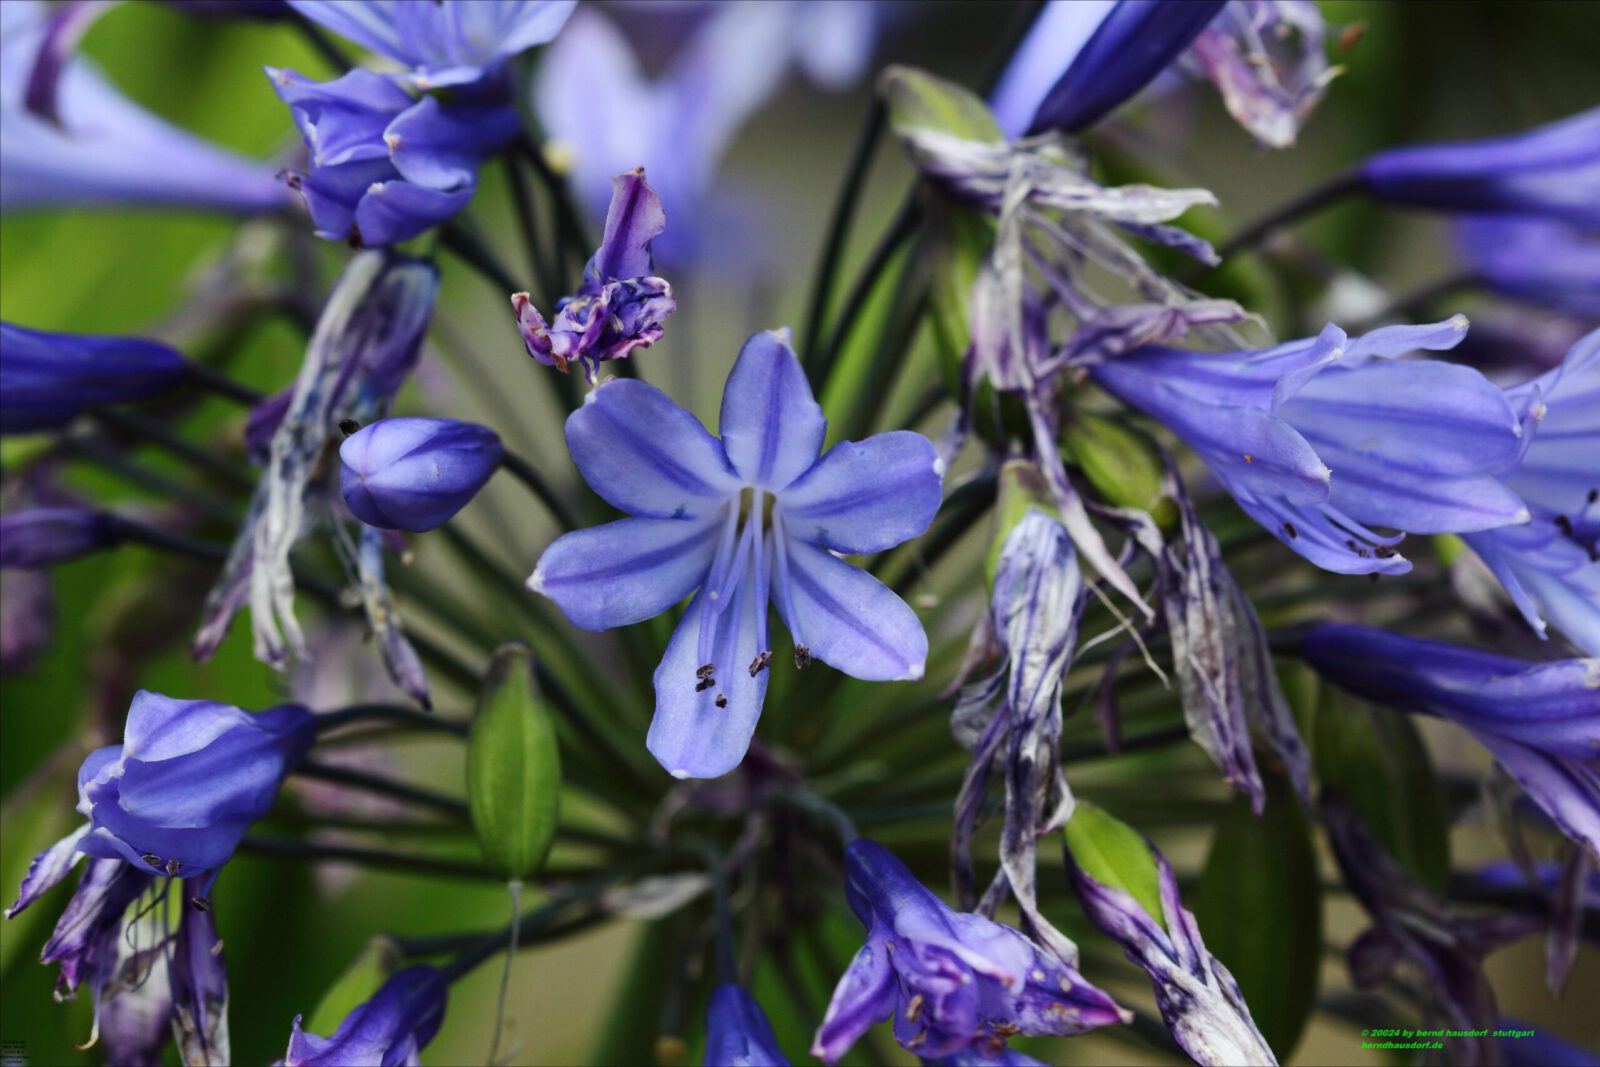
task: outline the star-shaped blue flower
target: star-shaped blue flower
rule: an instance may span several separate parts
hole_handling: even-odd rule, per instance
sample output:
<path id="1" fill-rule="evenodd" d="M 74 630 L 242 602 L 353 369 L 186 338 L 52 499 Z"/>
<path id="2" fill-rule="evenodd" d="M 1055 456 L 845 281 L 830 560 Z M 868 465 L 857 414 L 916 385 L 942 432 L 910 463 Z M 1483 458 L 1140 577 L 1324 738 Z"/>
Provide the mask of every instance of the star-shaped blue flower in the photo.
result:
<path id="1" fill-rule="evenodd" d="M 925 532 L 940 504 L 943 463 L 926 437 L 897 430 L 821 452 L 827 425 L 791 346 L 787 330 L 758 333 L 745 344 L 726 383 L 720 416 L 720 441 L 660 390 L 639 380 L 617 379 L 599 386 L 565 424 L 568 446 L 582 476 L 598 494 L 632 517 L 560 537 L 545 551 L 527 585 L 552 599 L 575 625 L 593 632 L 635 623 L 662 613 L 697 589 L 655 674 L 656 711 L 647 742 L 652 753 L 675 777 L 713 778 L 732 770 L 743 758 L 761 711 L 771 659 L 766 604 L 774 604 L 793 637 L 796 666 L 805 667 L 813 657 L 864 680 L 920 679 L 924 671 L 927 637 L 915 613 L 890 589 L 839 557 L 883 551 Z"/>

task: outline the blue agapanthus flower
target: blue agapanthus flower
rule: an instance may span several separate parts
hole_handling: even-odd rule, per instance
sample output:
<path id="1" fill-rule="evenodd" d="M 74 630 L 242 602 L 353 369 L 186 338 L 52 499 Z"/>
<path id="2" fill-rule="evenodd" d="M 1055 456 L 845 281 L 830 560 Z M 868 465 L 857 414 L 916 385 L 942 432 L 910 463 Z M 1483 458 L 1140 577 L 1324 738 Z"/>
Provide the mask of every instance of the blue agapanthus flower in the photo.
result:
<path id="1" fill-rule="evenodd" d="M 663 336 L 663 321 L 677 309 L 670 283 L 654 274 L 653 243 L 665 230 L 666 221 L 659 196 L 646 180 L 642 167 L 612 178 L 613 192 L 601 245 L 585 266 L 583 280 L 577 292 L 562 299 L 552 322 L 547 322 L 524 291 L 510 297 L 529 356 L 566 373 L 571 363 L 578 362 L 591 385 L 595 381 L 601 362 L 629 357 L 634 349 L 649 347 Z"/>
<path id="2" fill-rule="evenodd" d="M 1128 1016 L 1108 995 L 1088 983 L 1076 970 L 1015 930 L 975 913 L 955 911 L 919 882 L 899 859 L 877 842 L 859 838 L 846 849 L 846 892 L 852 908 L 868 929 L 867 940 L 841 978 L 813 1043 L 812 1055 L 835 1064 L 869 1028 L 893 1014 L 896 1040 L 908 1050 L 935 1059 L 973 1050 L 991 1058 L 1004 1054 L 1009 1036 L 1071 1035 L 1128 1021 Z"/>
<path id="3" fill-rule="evenodd" d="M 1060 0 L 1045 6 L 998 83 L 992 101 L 995 115 L 1008 138 L 1058 129 L 1072 134 L 1084 131 L 1149 84 L 1183 53 L 1224 6 L 1225 0 Z"/>
<path id="4" fill-rule="evenodd" d="M 45 52 L 52 8 L 27 0 L 8 0 L 0 5 L 0 189 L 0 211 L 64 208 L 141 206 L 251 214 L 284 209 L 290 202 L 269 165 L 241 156 L 171 124 L 127 99 L 90 60 L 62 51 Z M 109 5 L 76 5 L 89 19 Z M 41 95 L 49 106 L 39 107 Z"/>
<path id="5" fill-rule="evenodd" d="M 74 506 L 41 506 L 20 509 L 0 516 L 0 567 L 23 569 L 46 568 L 73 560 L 115 544 L 121 538 L 117 522 L 109 512 Z"/>
<path id="6" fill-rule="evenodd" d="M 790 1067 L 790 1062 L 781 1052 L 769 1021 L 754 998 L 738 984 L 724 982 L 713 991 L 707 1015 L 707 1042 L 703 1063 L 708 1067 Z"/>
<path id="7" fill-rule="evenodd" d="M 576 6 L 576 0 L 431 0 L 419 3 L 412 0 L 289 0 L 291 7 L 305 17 L 407 68 L 406 83 L 420 90 L 471 85 L 500 72 L 506 59 L 555 38 Z"/>
<path id="8" fill-rule="evenodd" d="M 188 363 L 178 351 L 160 342 L 140 338 L 53 333 L 0 322 L 0 433 L 11 434 L 57 428 L 87 410 L 146 398 L 174 387 L 188 375 Z"/>
<path id="9" fill-rule="evenodd" d="M 1593 655 L 1600 655 L 1600 331 L 1593 331 L 1577 342 L 1561 365 L 1535 379 L 1507 391 L 1507 397 L 1530 426 L 1528 446 L 1505 476 L 1506 484 L 1526 502 L 1532 514 L 1531 523 L 1466 534 L 1464 538 L 1492 570 L 1529 623 L 1543 635 L 1546 618 L 1573 643 Z"/>
<path id="10" fill-rule="evenodd" d="M 478 167 L 484 158 L 515 136 L 521 123 L 514 109 L 501 102 L 469 100 L 444 104 L 431 95 L 415 99 L 392 77 L 357 68 L 328 83 L 317 83 L 289 70 L 265 68 L 276 92 L 289 108 L 305 140 L 311 166 L 306 173 L 288 172 L 288 183 L 302 194 L 319 237 L 349 241 L 357 246 L 380 247 L 411 238 L 451 218 L 466 206 L 475 191 Z"/>
<path id="11" fill-rule="evenodd" d="M 1600 856 L 1600 722 L 1600 659 L 1573 659 L 1531 664 L 1498 654 L 1346 624 L 1322 624 L 1305 635 L 1302 649 L 1306 662 L 1343 689 L 1388 706 L 1448 719 L 1471 732 L 1565 834 Z"/>
<path id="12" fill-rule="evenodd" d="M 1377 534 L 1374 525 L 1412 533 L 1462 532 L 1528 522 L 1528 508 L 1497 476 L 1516 458 L 1523 440 L 1519 421 L 1506 397 L 1474 369 L 1434 361 L 1393 359 L 1412 351 L 1449 349 L 1465 335 L 1468 322 L 1462 316 L 1432 325 L 1387 327 L 1353 340 L 1331 324 L 1320 336 L 1259 351 L 1212 353 L 1155 347 L 1143 348 L 1091 368 L 1098 385 L 1163 422 L 1200 456 L 1249 515 L 1290 548 L 1322 568 L 1341 573 L 1405 573 L 1411 565 L 1392 548 L 1402 537 Z"/>
<path id="13" fill-rule="evenodd" d="M 622 379 L 603 383 L 566 422 L 566 439 L 574 460 L 589 486 L 630 518 L 562 536 L 544 551 L 528 587 L 551 598 L 574 624 L 588 630 L 607 630 L 659 615 L 697 589 L 655 674 L 656 709 L 647 744 L 675 777 L 715 778 L 740 764 L 764 702 L 771 655 L 766 608 L 771 601 L 791 632 L 797 668 L 819 659 L 855 677 L 870 680 L 918 679 L 923 673 L 928 641 L 916 614 L 884 584 L 839 557 L 883 551 L 923 533 L 939 507 L 943 464 L 929 440 L 909 430 L 890 432 L 821 452 L 827 425 L 784 329 L 757 334 L 745 344 L 727 380 L 720 414 L 720 441 L 662 391 L 641 381 Z"/>
<path id="14" fill-rule="evenodd" d="M 393 974 L 375 994 L 348 1014 L 331 1036 L 323 1037 L 301 1030 L 301 1016 L 296 1016 L 283 1064 L 287 1067 L 341 1067 L 352 1064 L 370 1064 L 392 1067 L 419 1063 L 418 1054 L 435 1036 L 444 1018 L 448 987 L 443 974 L 431 966 L 414 966 Z"/>
<path id="15" fill-rule="evenodd" d="M 1420 208 L 1459 213 L 1508 213 L 1543 216 L 1593 228 L 1600 225 L 1600 107 L 1515 135 L 1470 142 L 1413 146 L 1382 151 L 1367 160 L 1357 171 L 1362 187 L 1376 199 Z"/>

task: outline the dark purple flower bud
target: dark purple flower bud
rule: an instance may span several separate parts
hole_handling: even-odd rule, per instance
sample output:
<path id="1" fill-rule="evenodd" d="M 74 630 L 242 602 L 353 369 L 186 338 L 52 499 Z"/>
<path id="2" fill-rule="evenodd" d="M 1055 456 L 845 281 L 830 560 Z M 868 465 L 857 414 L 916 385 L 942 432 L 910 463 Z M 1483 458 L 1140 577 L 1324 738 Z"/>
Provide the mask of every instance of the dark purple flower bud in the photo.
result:
<path id="1" fill-rule="evenodd" d="M 482 425 L 451 420 L 406 417 L 384 419 L 362 428 L 341 444 L 341 490 L 353 515 L 371 526 L 420 532 L 432 530 L 451 518 L 474 497 L 494 472 L 504 452 L 497 434 Z"/>
<path id="2" fill-rule="evenodd" d="M 1128 959 L 1146 971 L 1154 985 L 1157 1005 L 1175 1040 L 1196 1063 L 1208 1065 L 1274 1064 L 1278 1061 L 1257 1028 L 1237 984 L 1225 966 L 1206 949 L 1193 914 L 1182 907 L 1176 877 L 1165 858 L 1148 840 L 1144 841 L 1155 864 L 1161 915 L 1153 915 L 1127 890 L 1100 882 L 1076 861 L 1070 848 L 1066 853 L 1068 871 L 1085 913 L 1098 927 L 1121 945 Z"/>
<path id="3" fill-rule="evenodd" d="M 183 881 L 182 919 L 168 961 L 173 1030 L 177 1040 L 181 1061 L 186 1064 L 226 1064 L 231 1062 L 228 1028 L 228 983 L 221 941 L 217 935 L 211 905 L 203 898 L 189 894 L 204 891 L 191 878 Z"/>
<path id="4" fill-rule="evenodd" d="M 969 1048 L 948 1056 L 933 1058 L 923 1058 L 922 1063 L 928 1067 L 1049 1067 L 1045 1063 L 1031 1056 L 1009 1048 L 1004 1049 L 996 1056 L 987 1056 L 976 1050 Z"/>
<path id="5" fill-rule="evenodd" d="M 7 570 L 0 578 L 0 645 L 0 674 L 7 675 L 24 672 L 30 669 L 50 642 L 54 629 L 55 604 L 51 578 L 47 571 L 36 569 Z"/>
<path id="6" fill-rule="evenodd" d="M 1187 49 L 1224 6 L 1224 0 L 1122 0 L 1114 4 L 1086 4 L 1063 0 L 1045 6 L 999 82 L 993 97 L 995 113 L 1009 137 L 1057 129 L 1074 134 L 1089 128 L 1152 81 Z"/>
<path id="7" fill-rule="evenodd" d="M 1587 227 L 1600 226 L 1600 111 L 1599 107 L 1520 134 L 1471 142 L 1405 147 L 1378 153 L 1363 163 L 1358 174 L 1367 192 L 1376 199 L 1427 209 L 1461 213 L 1509 213 L 1552 218 Z"/>
<path id="8" fill-rule="evenodd" d="M 525 293 L 513 294 L 512 301 L 529 355 L 566 373 L 570 362 L 581 362 L 587 379 L 594 382 L 600 362 L 627 357 L 636 348 L 649 347 L 663 336 L 662 322 L 676 310 L 671 287 L 664 279 L 652 276 L 651 242 L 664 231 L 666 223 L 659 197 L 645 180 L 643 168 L 613 177 L 613 194 L 602 243 L 586 266 L 580 290 L 560 301 L 554 321 L 547 323 Z"/>
<path id="9" fill-rule="evenodd" d="M 54 428 L 91 409 L 140 399 L 171 389 L 188 374 L 184 357 L 167 345 L 145 339 L 49 333 L 0 322 L 0 433 L 15 434 Z"/>
<path id="10" fill-rule="evenodd" d="M 1402 957 L 1421 970 L 1425 980 L 1419 987 L 1430 999 L 1428 1016 L 1452 1028 L 1471 1031 L 1491 1029 L 1497 1014 L 1494 993 L 1481 968 L 1482 958 L 1495 947 L 1533 932 L 1540 921 L 1521 916 L 1505 914 L 1470 918 L 1456 914 L 1447 904 L 1413 879 L 1372 835 L 1347 799 L 1335 794 L 1323 795 L 1322 816 L 1332 850 L 1346 882 L 1375 925 L 1350 946 L 1350 972 L 1360 988 L 1367 988 L 1386 977 Z M 1494 1051 L 1503 1043 L 1479 1038 L 1458 1040 L 1453 1055 L 1460 1063 L 1495 1062 Z"/>
<path id="11" fill-rule="evenodd" d="M 1469 266 L 1493 291 L 1527 302 L 1594 319 L 1600 318 L 1600 227 L 1584 229 L 1546 218 L 1508 215 L 1467 216 L 1455 225 L 1456 242 Z M 1474 333 L 1482 327 L 1475 322 Z"/>
<path id="12" fill-rule="evenodd" d="M 104 859 L 123 859 L 142 871 L 192 878 L 214 871 L 230 858 L 250 824 L 264 816 L 273 805 L 283 778 L 308 750 L 314 738 L 313 714 L 298 705 L 284 705 L 256 714 L 221 704 L 198 700 L 179 700 L 140 690 L 129 709 L 123 744 L 99 749 L 86 759 L 79 773 L 79 811 L 91 820 L 91 829 L 77 845 L 85 854 Z"/>
<path id="13" fill-rule="evenodd" d="M 0 517 L 0 568 L 44 568 L 71 561 L 115 544 L 121 539 L 117 522 L 109 513 L 82 508 L 65 506 L 27 508 Z"/>
<path id="14" fill-rule="evenodd" d="M 416 966 L 397 972 L 368 1000 L 349 1013 L 330 1038 L 302 1032 L 300 1015 L 295 1018 L 284 1063 L 286 1067 L 354 1067 L 361 1064 L 376 1067 L 418 1063 L 418 1053 L 432 1040 L 443 1020 L 448 987 L 441 973 L 432 967 Z"/>
<path id="15" fill-rule="evenodd" d="M 703 1062 L 708 1067 L 789 1067 L 790 1061 L 783 1056 L 769 1022 L 754 998 L 739 985 L 724 982 L 714 990 L 708 1010 L 707 1025 L 707 1043 Z"/>
<path id="16" fill-rule="evenodd" d="M 1105 1025 L 1128 1022 L 1131 1017 L 1069 966 L 1016 931 L 976 914 L 956 912 L 915 879 L 911 872 L 883 846 L 861 838 L 848 845 L 846 856 L 847 895 L 854 910 L 868 928 L 867 940 L 838 984 L 812 1048 L 812 1054 L 832 1065 L 874 1024 L 893 1014 L 896 1040 L 909 1051 L 936 1058 L 972 1049 L 992 1058 L 1003 1053 L 1011 1035 L 1074 1035 Z"/>
<path id="17" fill-rule="evenodd" d="M 1571 659 L 1533 665 L 1492 653 L 1351 625 L 1321 624 L 1307 633 L 1302 644 L 1305 661 L 1334 683 L 1359 696 L 1400 709 L 1450 719 L 1473 734 L 1565 834 L 1600 857 L 1600 703 L 1600 659 Z"/>

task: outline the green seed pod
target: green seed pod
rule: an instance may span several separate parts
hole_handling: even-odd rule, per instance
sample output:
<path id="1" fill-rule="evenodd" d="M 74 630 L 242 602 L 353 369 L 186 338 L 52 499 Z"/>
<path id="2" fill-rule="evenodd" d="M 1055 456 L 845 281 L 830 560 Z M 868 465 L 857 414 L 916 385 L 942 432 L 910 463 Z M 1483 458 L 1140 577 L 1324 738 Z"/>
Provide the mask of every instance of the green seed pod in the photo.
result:
<path id="1" fill-rule="evenodd" d="M 1116 506 L 1148 511 L 1162 528 L 1170 530 L 1176 519 L 1175 507 L 1163 497 L 1164 467 L 1154 443 L 1142 433 L 1112 419 L 1084 411 L 1074 411 L 1064 427 L 1062 447 L 1067 458 L 1078 465 L 1091 484 L 1104 500 Z"/>
<path id="2" fill-rule="evenodd" d="M 526 879 L 541 869 L 553 841 L 559 806 L 560 772 L 558 744 L 553 722 L 536 689 L 531 648 L 520 642 L 508 642 L 497 650 L 484 679 L 470 736 L 467 759 L 467 790 L 473 826 L 483 853 L 490 866 L 513 882 Z"/>
<path id="3" fill-rule="evenodd" d="M 1030 509 L 1037 509 L 1053 517 L 1058 516 L 1042 474 L 1032 462 L 1024 460 L 1009 460 L 1003 464 L 999 474 L 995 518 L 995 528 L 985 566 L 985 574 L 988 585 L 992 588 L 1001 551 L 1012 531 Z"/>
<path id="4" fill-rule="evenodd" d="M 1095 805 L 1079 800 L 1064 830 L 1065 841 L 1073 862 L 1086 874 L 1100 884 L 1126 891 L 1158 924 L 1165 928 L 1160 898 L 1158 867 L 1148 844 L 1138 832 Z"/>

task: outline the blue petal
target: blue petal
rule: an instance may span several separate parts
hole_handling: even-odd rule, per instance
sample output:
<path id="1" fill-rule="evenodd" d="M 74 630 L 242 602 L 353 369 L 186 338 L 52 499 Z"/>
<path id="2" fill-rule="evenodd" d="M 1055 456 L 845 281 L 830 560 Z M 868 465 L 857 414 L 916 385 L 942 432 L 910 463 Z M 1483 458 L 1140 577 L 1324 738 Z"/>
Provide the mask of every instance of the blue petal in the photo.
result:
<path id="1" fill-rule="evenodd" d="M 707 1015 L 705 1064 L 715 1066 L 734 1064 L 744 1067 L 790 1067 L 790 1061 L 783 1056 L 769 1022 L 754 998 L 741 987 L 730 981 L 718 986 L 713 992 Z"/>
<path id="2" fill-rule="evenodd" d="M 484 157 L 515 137 L 522 124 L 513 107 L 460 105 L 449 108 L 442 107 L 435 96 L 426 96 L 389 122 L 382 139 L 398 172 L 409 182 L 435 190 L 448 191 L 474 184 L 478 166 Z"/>
<path id="3" fill-rule="evenodd" d="M 451 218 L 462 210 L 472 198 L 474 187 L 470 185 L 451 191 L 439 191 L 400 180 L 377 182 L 370 186 L 356 207 L 355 222 L 362 246 L 382 247 L 414 237 Z"/>
<path id="4" fill-rule="evenodd" d="M 878 434 L 860 443 L 842 442 L 834 447 L 808 471 L 778 495 L 786 528 L 790 534 L 843 554 L 877 553 L 923 534 L 940 506 L 944 464 L 931 442 L 921 435 L 907 430 Z"/>
<path id="5" fill-rule="evenodd" d="M 869 937 L 838 982 L 814 1041 L 810 1054 L 830 1064 L 837 1062 L 871 1027 L 889 1016 L 895 1006 L 895 974 L 890 958 L 891 948 L 887 937 Z"/>
<path id="6" fill-rule="evenodd" d="M 923 676 L 928 646 L 926 634 L 916 614 L 893 591 L 866 572 L 809 543 L 790 537 L 777 549 L 787 555 L 788 596 L 774 597 L 797 644 L 805 644 L 815 657 L 848 674 L 864 680 L 917 680 Z"/>
<path id="7" fill-rule="evenodd" d="M 602 243 L 585 269 L 585 278 L 598 287 L 608 281 L 632 279 L 652 275 L 651 242 L 665 230 L 666 222 L 660 198 L 645 179 L 644 169 L 640 167 L 612 178 L 613 196 L 607 213 Z"/>
<path id="8" fill-rule="evenodd" d="M 656 707 L 646 745 L 667 771 L 677 778 L 716 778 L 734 769 L 743 760 L 761 712 L 770 670 L 749 671 L 759 652 L 769 651 L 765 646 L 766 603 L 751 560 L 734 590 L 732 601 L 717 617 L 712 642 L 715 683 L 699 689 L 701 623 L 707 598 L 703 592 L 695 597 L 673 634 L 665 654 L 654 675 Z M 718 696 L 725 698 L 725 706 L 717 707 Z"/>
<path id="9" fill-rule="evenodd" d="M 786 330 L 759 332 L 745 343 L 726 383 L 720 414 L 720 431 L 728 458 L 746 483 L 774 492 L 787 486 L 812 466 L 820 453 L 826 430 L 826 421 L 790 344 L 791 338 Z"/>
<path id="10" fill-rule="evenodd" d="M 601 631 L 650 619 L 671 607 L 703 582 L 716 546 L 714 518 L 702 521 L 630 518 L 563 535 L 545 550 L 528 582 L 529 589 L 553 599 L 573 624 L 590 631 Z"/>
<path id="11" fill-rule="evenodd" d="M 292 8 L 308 19 L 370 50 L 403 62 L 411 62 L 396 28 L 393 0 L 287 0 Z"/>
<path id="12" fill-rule="evenodd" d="M 1565 834 L 1593 854 L 1600 853 L 1600 760 L 1557 757 L 1492 733 L 1474 731 L 1474 735 L 1494 756 L 1497 761 Z"/>
<path id="13" fill-rule="evenodd" d="M 640 517 L 679 518 L 704 516 L 741 488 L 718 442 L 693 417 L 657 388 L 639 380 L 619 379 L 606 382 L 590 393 L 584 405 L 566 420 L 566 437 L 569 450 L 585 481 L 606 501 L 621 510 Z"/>
<path id="14" fill-rule="evenodd" d="M 1117 4 L 1117 0 L 1070 0 L 1045 4 L 1009 61 L 991 96 L 991 108 L 1002 131 L 1011 139 L 1024 135 L 1046 94 Z"/>
<path id="15" fill-rule="evenodd" d="M 363 69 L 353 70 L 333 81 L 318 83 L 291 70 L 267 67 L 266 72 L 276 93 L 288 107 L 306 143 L 312 165 L 322 167 L 387 157 L 389 150 L 383 139 L 384 129 L 400 113 L 413 106 L 412 98 L 389 78 Z"/>

